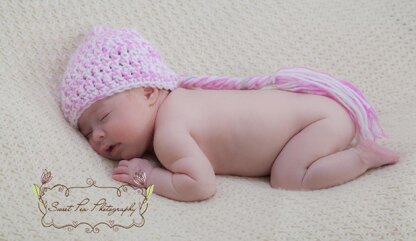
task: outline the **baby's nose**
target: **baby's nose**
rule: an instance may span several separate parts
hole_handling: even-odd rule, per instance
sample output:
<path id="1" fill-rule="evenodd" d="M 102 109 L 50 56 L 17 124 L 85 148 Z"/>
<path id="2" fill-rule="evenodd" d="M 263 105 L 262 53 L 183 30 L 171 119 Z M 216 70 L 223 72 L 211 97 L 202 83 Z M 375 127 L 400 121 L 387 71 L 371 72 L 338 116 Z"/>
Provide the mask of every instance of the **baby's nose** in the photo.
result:
<path id="1" fill-rule="evenodd" d="M 103 141 L 105 134 L 105 132 L 103 130 L 99 129 L 95 130 L 94 130 L 92 134 L 92 138 L 93 142 L 97 144 L 101 144 Z"/>

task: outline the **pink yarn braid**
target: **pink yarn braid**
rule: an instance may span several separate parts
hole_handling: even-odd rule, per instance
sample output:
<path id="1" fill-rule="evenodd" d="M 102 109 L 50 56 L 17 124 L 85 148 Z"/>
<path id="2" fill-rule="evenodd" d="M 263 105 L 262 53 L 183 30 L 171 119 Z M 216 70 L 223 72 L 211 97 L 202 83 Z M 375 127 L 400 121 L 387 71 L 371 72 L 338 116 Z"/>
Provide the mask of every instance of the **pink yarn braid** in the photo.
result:
<path id="1" fill-rule="evenodd" d="M 274 85 L 277 89 L 299 93 L 304 93 L 320 95 L 328 97 L 336 101 L 346 109 L 356 126 L 356 133 L 359 139 L 372 139 L 373 141 L 384 138 L 388 138 L 381 126 L 376 112 L 358 88 L 346 81 L 336 79 L 330 75 L 303 67 L 297 67 L 293 68 L 285 68 L 278 70 L 275 74 L 271 75 L 247 77 L 243 78 L 222 76 L 179 76 L 179 82 L 178 87 L 190 89 L 216 89 L 247 90 L 260 89 L 264 87 Z"/>

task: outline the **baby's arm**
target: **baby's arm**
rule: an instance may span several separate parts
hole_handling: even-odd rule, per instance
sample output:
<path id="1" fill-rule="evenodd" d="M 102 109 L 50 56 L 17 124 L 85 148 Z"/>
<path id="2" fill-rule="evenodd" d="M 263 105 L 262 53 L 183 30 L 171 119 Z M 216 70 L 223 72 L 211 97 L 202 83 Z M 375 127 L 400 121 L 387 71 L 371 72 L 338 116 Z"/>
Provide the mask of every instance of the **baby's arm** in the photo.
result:
<path id="1" fill-rule="evenodd" d="M 175 128 L 171 126 L 163 129 L 161 128 L 155 134 L 155 144 L 154 146 L 155 152 L 161 162 L 166 168 L 155 167 L 148 178 L 148 185 L 154 184 L 154 190 L 157 194 L 180 201 L 196 201 L 206 199 L 214 195 L 216 187 L 215 178 L 215 174 L 210 162 L 190 134 L 185 128 Z"/>
<path id="2" fill-rule="evenodd" d="M 210 162 L 201 150 L 192 137 L 187 131 L 180 131 L 176 128 L 171 128 L 172 131 L 158 131 L 155 135 L 155 143 L 154 148 L 157 155 L 166 169 L 157 165 L 157 163 L 141 158 L 134 158 L 130 160 L 121 160 L 113 172 L 113 179 L 119 181 L 128 183 L 135 185 L 134 177 L 136 172 L 140 170 L 146 174 L 145 186 L 154 185 L 154 192 L 159 195 L 180 201 L 195 201 L 207 199 L 215 193 L 216 186 L 215 179 L 215 174 Z"/>

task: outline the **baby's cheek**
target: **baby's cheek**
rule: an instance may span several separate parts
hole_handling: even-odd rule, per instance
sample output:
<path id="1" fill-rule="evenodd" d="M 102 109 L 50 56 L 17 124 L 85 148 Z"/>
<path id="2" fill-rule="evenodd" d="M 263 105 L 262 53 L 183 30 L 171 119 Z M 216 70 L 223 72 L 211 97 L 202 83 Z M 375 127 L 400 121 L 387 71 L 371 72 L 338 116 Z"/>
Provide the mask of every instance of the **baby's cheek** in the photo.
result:
<path id="1" fill-rule="evenodd" d="M 94 146 L 90 140 L 89 143 L 90 146 L 94 151 L 95 152 L 100 155 L 101 155 L 99 151 L 95 146 L 95 144 Z"/>

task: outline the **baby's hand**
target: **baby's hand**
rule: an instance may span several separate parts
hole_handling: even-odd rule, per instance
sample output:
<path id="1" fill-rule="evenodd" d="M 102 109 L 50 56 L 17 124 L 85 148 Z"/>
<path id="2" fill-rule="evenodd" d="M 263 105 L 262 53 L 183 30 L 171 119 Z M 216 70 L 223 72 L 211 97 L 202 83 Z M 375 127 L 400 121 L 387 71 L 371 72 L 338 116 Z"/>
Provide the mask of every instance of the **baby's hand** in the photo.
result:
<path id="1" fill-rule="evenodd" d="M 137 186 L 137 185 L 133 178 L 136 172 L 140 172 L 141 171 L 145 173 L 146 177 L 147 180 L 144 180 L 145 186 L 146 188 L 147 186 L 147 181 L 149 178 L 153 169 L 153 168 L 157 165 L 152 162 L 145 159 L 139 158 L 134 158 L 130 160 L 121 160 L 116 168 L 114 168 L 112 178 L 115 180 Z"/>

